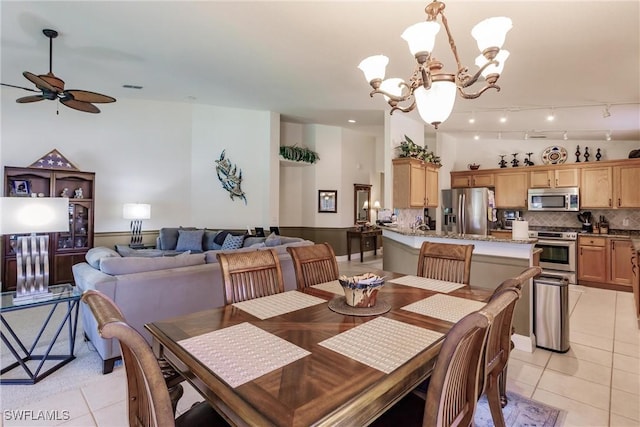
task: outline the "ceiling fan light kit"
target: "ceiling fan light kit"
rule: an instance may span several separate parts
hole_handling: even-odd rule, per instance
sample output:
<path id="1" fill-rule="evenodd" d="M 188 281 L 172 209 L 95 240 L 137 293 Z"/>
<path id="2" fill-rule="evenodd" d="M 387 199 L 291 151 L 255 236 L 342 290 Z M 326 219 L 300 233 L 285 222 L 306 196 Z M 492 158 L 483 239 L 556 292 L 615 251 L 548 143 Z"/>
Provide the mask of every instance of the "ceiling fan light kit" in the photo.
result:
<path id="1" fill-rule="evenodd" d="M 407 113 L 417 108 L 422 119 L 436 128 L 449 117 L 453 109 L 457 91 L 463 99 L 476 99 L 489 89 L 501 90 L 496 83 L 509 55 L 509 51 L 501 50 L 507 33 L 512 27 L 511 19 L 504 17 L 493 17 L 478 23 L 471 31 L 472 36 L 476 39 L 481 55 L 474 60 L 479 69 L 472 75 L 468 73 L 468 68 L 462 65 L 444 13 L 445 3 L 435 0 L 425 7 L 426 21 L 408 27 L 402 34 L 402 38 L 407 41 L 410 51 L 415 57 L 417 63 L 409 82 L 397 79 L 390 84 L 384 79 L 386 66 L 389 60 L 385 55 L 378 55 L 366 58 L 358 66 L 373 89 L 370 96 L 381 93 L 391 107 L 391 115 L 396 109 Z M 438 16 L 444 26 L 457 67 L 457 74 L 444 73 L 442 63 L 432 56 L 436 36 L 441 27 L 437 20 Z M 470 93 L 464 90 L 475 84 L 482 75 L 487 85 L 476 92 Z M 406 107 L 400 106 L 402 102 L 410 102 Z"/>
<path id="2" fill-rule="evenodd" d="M 58 36 L 58 32 L 51 29 L 44 29 L 43 33 L 49 40 L 49 71 L 47 74 L 37 75 L 27 71 L 23 72 L 24 77 L 36 86 L 37 90 L 29 88 L 1 83 L 4 86 L 12 87 L 34 92 L 42 92 L 38 95 L 34 95 L 18 98 L 16 103 L 29 103 L 44 100 L 59 100 L 63 105 L 76 110 L 92 113 L 99 113 L 100 111 L 93 103 L 108 103 L 115 102 L 116 98 L 94 92 L 82 90 L 74 89 L 65 90 L 65 82 L 53 74 L 52 69 L 52 51 L 53 39 Z"/>

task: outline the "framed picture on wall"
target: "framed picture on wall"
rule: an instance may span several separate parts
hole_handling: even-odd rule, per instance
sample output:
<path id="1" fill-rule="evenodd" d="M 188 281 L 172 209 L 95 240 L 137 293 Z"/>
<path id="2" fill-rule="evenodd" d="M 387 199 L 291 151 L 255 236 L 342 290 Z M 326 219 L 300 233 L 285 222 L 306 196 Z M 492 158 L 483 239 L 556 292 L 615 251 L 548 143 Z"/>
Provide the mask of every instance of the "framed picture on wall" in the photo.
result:
<path id="1" fill-rule="evenodd" d="M 318 190 L 318 212 L 323 213 L 337 213 L 337 190 Z"/>
<path id="2" fill-rule="evenodd" d="M 14 196 L 24 197 L 28 197 L 31 192 L 30 182 L 26 180 L 13 180 L 11 183 L 11 189 Z"/>

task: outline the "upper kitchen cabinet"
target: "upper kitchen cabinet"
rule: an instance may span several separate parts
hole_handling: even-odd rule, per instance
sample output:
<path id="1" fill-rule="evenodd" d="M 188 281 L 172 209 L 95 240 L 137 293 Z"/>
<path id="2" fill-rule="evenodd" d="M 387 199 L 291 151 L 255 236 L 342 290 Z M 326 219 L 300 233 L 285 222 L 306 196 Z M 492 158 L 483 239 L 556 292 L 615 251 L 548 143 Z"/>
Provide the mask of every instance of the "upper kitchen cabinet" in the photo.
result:
<path id="1" fill-rule="evenodd" d="M 612 193 L 613 186 L 612 167 L 589 167 L 582 168 L 580 190 L 580 208 L 609 208 L 613 206 Z"/>
<path id="2" fill-rule="evenodd" d="M 423 162 L 417 159 L 407 158 L 393 159 L 393 204 L 394 208 L 412 208 L 437 207 L 439 202 L 438 191 L 438 178 L 439 166 L 432 164 Z"/>
<path id="3" fill-rule="evenodd" d="M 622 165 L 613 167 L 614 191 L 614 201 L 615 207 L 622 208 L 640 208 L 640 164 L 634 165 Z"/>
<path id="4" fill-rule="evenodd" d="M 522 170 L 523 171 L 513 172 L 497 173 L 495 176 L 495 194 L 496 208 L 526 208 L 527 204 L 527 196 L 529 172 Z"/>
<path id="5" fill-rule="evenodd" d="M 463 172 L 451 172 L 451 188 L 456 188 L 488 187 L 495 187 L 495 177 L 494 173 L 473 171 L 465 171 Z"/>
<path id="6" fill-rule="evenodd" d="M 535 170 L 530 172 L 530 188 L 553 188 L 576 187 L 580 186 L 580 169 L 576 168 L 564 168 L 560 169 Z"/>

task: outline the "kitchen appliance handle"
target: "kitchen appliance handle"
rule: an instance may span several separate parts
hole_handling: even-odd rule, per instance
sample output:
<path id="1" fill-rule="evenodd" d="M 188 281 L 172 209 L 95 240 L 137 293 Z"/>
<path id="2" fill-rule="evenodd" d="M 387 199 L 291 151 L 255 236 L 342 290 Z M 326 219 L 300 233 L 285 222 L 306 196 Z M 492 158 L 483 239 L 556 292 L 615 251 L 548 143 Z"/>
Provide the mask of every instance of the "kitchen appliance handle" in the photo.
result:
<path id="1" fill-rule="evenodd" d="M 458 233 L 464 234 L 464 230 L 463 229 L 464 225 L 463 214 L 463 195 L 462 193 L 458 195 Z"/>

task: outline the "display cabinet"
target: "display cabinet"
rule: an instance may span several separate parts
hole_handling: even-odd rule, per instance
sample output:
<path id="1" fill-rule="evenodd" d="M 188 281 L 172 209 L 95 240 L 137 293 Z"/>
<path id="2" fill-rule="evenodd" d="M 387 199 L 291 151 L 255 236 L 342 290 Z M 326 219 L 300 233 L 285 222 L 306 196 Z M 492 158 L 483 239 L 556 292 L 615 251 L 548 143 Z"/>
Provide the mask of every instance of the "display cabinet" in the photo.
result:
<path id="1" fill-rule="evenodd" d="M 49 233 L 49 284 L 73 283 L 72 265 L 83 261 L 87 251 L 93 247 L 94 237 L 94 204 L 95 174 L 91 172 L 84 172 L 69 170 L 62 170 L 12 167 L 6 166 L 4 170 L 5 196 L 10 197 L 69 197 L 69 231 L 65 233 Z M 2 291 L 11 291 L 16 289 L 16 269 L 15 246 L 19 235 L 3 235 L 2 268 Z"/>

